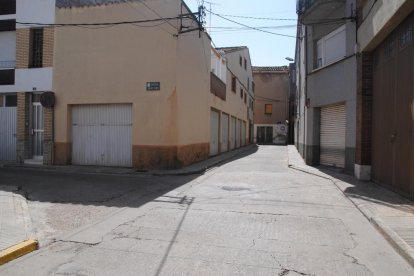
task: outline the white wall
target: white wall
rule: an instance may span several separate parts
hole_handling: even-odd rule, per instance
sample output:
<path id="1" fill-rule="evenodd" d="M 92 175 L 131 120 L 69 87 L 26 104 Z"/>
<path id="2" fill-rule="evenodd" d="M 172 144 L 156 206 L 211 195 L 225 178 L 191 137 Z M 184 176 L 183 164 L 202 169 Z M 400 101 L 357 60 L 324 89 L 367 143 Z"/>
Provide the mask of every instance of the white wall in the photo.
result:
<path id="1" fill-rule="evenodd" d="M 15 70 L 15 85 L 10 85 L 0 86 L 0 93 L 7 93 L 29 91 L 52 91 L 52 67 L 47 68 L 25 69 L 19 69 Z"/>
<path id="2" fill-rule="evenodd" d="M 16 0 L 16 21 L 24 23 L 37 23 L 50 24 L 55 22 L 55 0 Z M 30 26 L 17 24 L 16 28 L 26 28 Z"/>

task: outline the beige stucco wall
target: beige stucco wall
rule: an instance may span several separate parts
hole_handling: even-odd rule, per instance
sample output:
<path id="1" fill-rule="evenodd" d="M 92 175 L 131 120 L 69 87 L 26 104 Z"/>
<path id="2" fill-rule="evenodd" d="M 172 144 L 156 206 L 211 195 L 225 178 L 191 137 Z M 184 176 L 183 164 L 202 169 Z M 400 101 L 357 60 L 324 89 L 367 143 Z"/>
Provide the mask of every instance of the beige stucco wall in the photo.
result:
<path id="1" fill-rule="evenodd" d="M 177 70 L 178 112 L 177 117 L 178 129 L 178 134 L 177 141 L 179 145 L 184 145 L 198 143 L 209 143 L 210 135 L 209 137 L 210 118 L 208 102 L 208 97 L 211 95 L 210 90 L 210 51 L 211 40 L 205 33 L 201 33 L 201 38 L 199 38 L 199 32 L 195 32 L 179 37 L 177 47 Z"/>
<path id="2" fill-rule="evenodd" d="M 247 100 L 245 104 L 244 97 L 240 97 L 240 92 L 241 82 L 245 88 L 242 89 L 247 93 L 247 79 L 249 78 L 250 82 L 253 80 L 249 51 L 245 49 L 241 51 L 231 53 L 225 55 L 227 61 L 226 88 L 226 100 L 224 101 L 218 97 L 210 93 L 209 98 L 209 106 L 212 108 L 227 114 L 241 120 L 246 123 L 246 142 L 249 135 L 249 120 L 247 110 L 249 103 L 249 98 L 247 95 Z M 236 92 L 231 91 L 232 72 L 238 79 L 236 87 L 237 87 Z M 244 69 L 244 65 L 240 68 L 239 61 L 239 55 L 241 55 L 247 59 L 247 70 Z M 252 96 L 252 88 L 250 83 L 250 95 Z"/>
<path id="3" fill-rule="evenodd" d="M 379 0 L 374 3 L 373 1 L 368 1 L 363 8 L 363 22 L 358 30 L 358 42 L 361 51 L 371 51 L 384 39 L 389 35 L 396 26 L 414 10 L 414 0 Z"/>
<path id="4" fill-rule="evenodd" d="M 288 118 L 288 112 L 289 78 L 287 70 L 286 72 L 253 72 L 253 76 L 255 84 L 255 93 L 256 97 L 254 107 L 255 113 L 254 124 L 275 124 L 278 122 L 285 122 Z M 265 104 L 273 104 L 273 110 L 272 115 L 265 115 Z M 262 98 L 278 100 L 280 102 L 272 101 L 268 101 Z"/>
<path id="5" fill-rule="evenodd" d="M 209 82 L 204 70 L 200 71 L 199 62 L 203 61 L 203 44 L 209 54 L 209 40 L 204 34 L 200 40 L 197 32 L 176 37 L 177 30 L 168 24 L 157 27 L 144 28 L 132 25 L 122 25 L 98 29 L 73 27 L 57 28 L 56 32 L 54 70 L 54 84 L 53 89 L 57 97 L 55 112 L 55 142 L 71 142 L 70 111 L 67 106 L 76 104 L 133 103 L 133 145 L 175 145 L 189 143 L 208 142 L 208 134 L 205 124 L 207 120 L 207 107 L 202 108 L 202 102 L 206 103 Z M 136 2 L 121 4 L 80 8 L 56 9 L 56 23 L 87 23 L 141 20 L 159 18 L 153 12 Z M 163 17 L 174 17 L 180 13 L 180 0 L 165 1 L 155 0 L 148 4 Z M 146 92 L 146 82 L 161 82 L 161 91 Z M 178 28 L 178 20 L 169 21 Z M 158 24 L 161 22 L 141 24 L 145 26 Z M 188 115 L 195 110 L 199 112 L 195 115 Z M 197 126 L 198 132 L 191 131 Z"/>

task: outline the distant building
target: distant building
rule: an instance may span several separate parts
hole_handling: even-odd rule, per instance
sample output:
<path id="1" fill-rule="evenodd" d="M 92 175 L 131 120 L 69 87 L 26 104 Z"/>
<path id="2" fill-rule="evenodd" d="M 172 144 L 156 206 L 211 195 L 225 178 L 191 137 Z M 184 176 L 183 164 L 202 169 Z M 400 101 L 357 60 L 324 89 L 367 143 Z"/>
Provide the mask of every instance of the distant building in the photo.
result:
<path id="1" fill-rule="evenodd" d="M 255 86 L 255 97 L 254 108 L 255 112 L 254 127 L 254 142 L 258 143 L 275 144 L 286 144 L 287 142 L 289 111 L 289 68 L 286 66 L 276 66 L 272 67 L 253 67 L 253 75 Z"/>
<path id="2" fill-rule="evenodd" d="M 211 114 L 210 147 L 210 155 L 213 155 L 231 150 L 248 144 L 252 141 L 251 136 L 253 125 L 253 116 L 254 88 L 250 55 L 248 47 L 243 46 L 227 47 L 212 49 L 212 95 L 210 97 Z M 218 79 L 225 80 L 225 97 L 220 96 L 224 93 L 217 93 L 213 88 L 218 86 L 213 83 Z M 219 143 L 213 143 L 216 139 Z M 214 79 L 214 74 L 218 77 Z"/>
<path id="3" fill-rule="evenodd" d="M 177 168 L 199 161 L 228 150 L 246 145 L 249 141 L 249 131 L 253 118 L 253 112 L 249 102 L 253 100 L 251 68 L 249 53 L 247 47 L 227 48 L 211 51 L 211 40 L 196 17 L 182 0 L 144 2 L 136 0 L 131 1 L 117 0 L 8 0 L 1 3 L 0 12 L 0 160 L 63 165 L 67 164 L 134 167 L 138 169 Z M 212 53 L 218 57 L 218 67 L 212 67 Z M 226 117 L 228 122 L 228 140 L 224 140 Z M 113 25 L 95 26 L 101 23 L 114 23 Z M 15 22 L 24 22 L 33 24 L 20 24 Z"/>

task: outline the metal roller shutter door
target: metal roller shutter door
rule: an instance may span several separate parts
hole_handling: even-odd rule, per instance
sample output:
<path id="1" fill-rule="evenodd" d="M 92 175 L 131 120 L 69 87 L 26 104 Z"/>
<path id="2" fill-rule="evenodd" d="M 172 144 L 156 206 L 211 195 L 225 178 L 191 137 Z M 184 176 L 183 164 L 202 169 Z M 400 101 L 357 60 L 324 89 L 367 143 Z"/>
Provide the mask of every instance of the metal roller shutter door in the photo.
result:
<path id="1" fill-rule="evenodd" d="M 218 112 L 212 110 L 210 114 L 210 156 L 217 155 L 219 152 L 219 119 L 220 117 Z"/>
<path id="2" fill-rule="evenodd" d="M 72 163 L 80 165 L 90 165 L 113 166 L 128 167 L 132 166 L 132 105 L 126 104 L 110 104 L 106 105 L 85 105 L 72 107 L 72 136 L 73 140 L 72 155 Z"/>
<path id="3" fill-rule="evenodd" d="M 334 106 L 325 107 L 321 108 L 320 127 L 320 164 L 329 166 L 333 166 L 343 168 L 345 167 L 345 147 L 346 125 L 346 118 L 345 105 L 338 105 Z"/>
<path id="4" fill-rule="evenodd" d="M 17 107 L 0 107 L 0 160 L 7 161 L 16 160 L 16 135 L 17 113 Z"/>

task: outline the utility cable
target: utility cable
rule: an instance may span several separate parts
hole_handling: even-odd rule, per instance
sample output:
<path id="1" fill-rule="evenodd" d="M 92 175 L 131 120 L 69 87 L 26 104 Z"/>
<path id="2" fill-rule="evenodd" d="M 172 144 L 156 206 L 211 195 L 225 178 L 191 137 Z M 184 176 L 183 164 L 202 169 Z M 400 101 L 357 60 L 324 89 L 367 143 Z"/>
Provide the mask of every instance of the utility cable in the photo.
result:
<path id="1" fill-rule="evenodd" d="M 288 37 L 293 38 L 298 38 L 295 36 L 282 34 L 264 30 L 262 29 L 250 26 L 244 24 L 233 20 L 220 15 L 213 12 L 209 10 L 206 10 L 212 14 L 225 20 L 233 23 L 247 28 L 265 33 L 266 33 L 278 36 Z"/>
<path id="2" fill-rule="evenodd" d="M 16 24 L 34 26 L 40 26 L 61 27 L 72 27 L 93 26 L 112 26 L 130 24 L 138 24 L 154 22 L 165 21 L 173 20 L 183 18 L 179 16 L 174 17 L 165 18 L 151 19 L 144 20 L 128 21 L 110 22 L 92 23 L 42 23 L 28 22 L 24 22 L 16 21 Z"/>
<path id="3" fill-rule="evenodd" d="M 241 18 L 248 19 L 261 20 L 278 21 L 297 21 L 297 19 L 283 18 L 277 18 L 259 17 L 246 16 L 238 15 L 220 14 L 218 15 L 228 17 Z"/>

